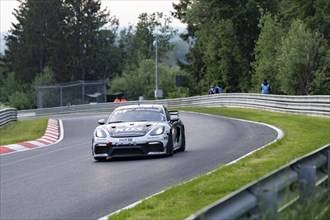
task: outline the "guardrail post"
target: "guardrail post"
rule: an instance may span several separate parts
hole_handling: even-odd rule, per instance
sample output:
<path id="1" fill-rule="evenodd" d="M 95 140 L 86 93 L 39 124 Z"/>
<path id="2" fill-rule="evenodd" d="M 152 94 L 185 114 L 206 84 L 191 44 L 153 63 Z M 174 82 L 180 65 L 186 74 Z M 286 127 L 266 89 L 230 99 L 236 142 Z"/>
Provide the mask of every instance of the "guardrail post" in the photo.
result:
<path id="1" fill-rule="evenodd" d="M 252 190 L 253 193 L 257 198 L 258 207 L 256 212 L 257 216 L 254 216 L 258 219 L 264 219 L 271 220 L 276 219 L 277 211 L 278 192 L 277 192 L 275 184 L 273 187 L 270 185 L 266 187 L 257 187 L 253 189 Z"/>
<path id="2" fill-rule="evenodd" d="M 310 198 L 313 194 L 315 190 L 316 174 L 316 166 L 299 165 L 299 172 L 298 176 L 299 188 L 300 202 L 303 203 L 307 203 L 310 199 Z"/>

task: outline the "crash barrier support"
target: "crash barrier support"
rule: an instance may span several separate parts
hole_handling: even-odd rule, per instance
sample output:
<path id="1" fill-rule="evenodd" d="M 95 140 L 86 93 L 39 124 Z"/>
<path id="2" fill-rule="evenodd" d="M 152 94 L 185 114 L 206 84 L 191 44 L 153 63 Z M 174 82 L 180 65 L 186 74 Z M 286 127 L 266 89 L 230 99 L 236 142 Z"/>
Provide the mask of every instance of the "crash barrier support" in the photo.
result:
<path id="1" fill-rule="evenodd" d="M 0 127 L 4 126 L 6 124 L 12 121 L 16 121 L 17 119 L 17 110 L 13 108 L 7 108 L 5 109 L 1 109 L 0 112 Z"/>
<path id="2" fill-rule="evenodd" d="M 305 219 L 309 219 L 312 212 L 320 217 L 329 209 L 330 195 L 330 158 L 330 144 L 329 144 L 293 162 L 242 188 L 235 192 L 188 217 L 187 220 L 214 219 Z M 312 203 L 317 204 L 317 207 Z"/>
<path id="3" fill-rule="evenodd" d="M 139 104 L 163 104 L 171 108 L 186 107 L 209 107 L 213 106 L 236 107 L 260 109 L 274 111 L 290 113 L 312 115 L 330 117 L 330 95 L 300 96 L 271 95 L 247 93 L 221 93 L 223 94 L 218 94 L 171 99 L 150 100 L 136 101 L 129 101 L 122 103 L 95 103 L 80 105 L 75 105 L 59 107 L 35 109 L 31 110 L 21 110 L 17 112 L 19 117 L 52 114 L 76 112 L 105 111 L 110 112 L 119 105 Z"/>

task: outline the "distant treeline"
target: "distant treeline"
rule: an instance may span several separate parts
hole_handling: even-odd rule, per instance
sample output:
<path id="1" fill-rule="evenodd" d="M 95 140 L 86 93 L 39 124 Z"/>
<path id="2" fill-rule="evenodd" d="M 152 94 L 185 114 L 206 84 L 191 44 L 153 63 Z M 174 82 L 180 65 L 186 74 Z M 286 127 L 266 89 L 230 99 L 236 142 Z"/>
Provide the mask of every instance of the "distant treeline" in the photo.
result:
<path id="1" fill-rule="evenodd" d="M 193 90 L 190 94 L 198 94 L 201 90 L 206 91 L 210 84 L 214 85 L 217 81 L 221 82 L 225 92 L 259 92 L 262 81 L 266 78 L 271 85 L 271 93 L 296 95 L 317 94 L 330 94 L 330 53 L 329 49 L 330 31 L 330 1 L 326 0 L 203 0 L 196 1 L 191 0 L 181 0 L 178 4 L 174 5 L 175 11 L 173 15 L 188 24 L 188 33 L 182 37 L 187 40 L 194 39 L 194 43 L 188 55 L 188 64 L 182 64 L 180 68 L 193 78 L 190 85 Z"/>

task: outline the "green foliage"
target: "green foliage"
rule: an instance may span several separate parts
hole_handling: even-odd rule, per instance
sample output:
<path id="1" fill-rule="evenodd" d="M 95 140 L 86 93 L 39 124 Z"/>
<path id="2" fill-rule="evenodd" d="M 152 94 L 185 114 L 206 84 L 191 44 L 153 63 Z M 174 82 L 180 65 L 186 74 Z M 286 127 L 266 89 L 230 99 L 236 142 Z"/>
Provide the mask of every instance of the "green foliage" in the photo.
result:
<path id="1" fill-rule="evenodd" d="M 97 58 L 93 64 L 92 69 L 94 74 L 93 78 L 98 79 L 110 79 L 117 75 L 121 73 L 124 65 L 125 60 L 122 56 L 122 52 L 121 48 L 116 45 L 116 40 L 117 34 L 116 36 L 117 29 L 115 28 L 112 30 L 100 30 L 96 44 L 98 49 L 97 54 Z M 113 20 L 114 24 L 118 21 L 117 20 Z"/>
<path id="2" fill-rule="evenodd" d="M 41 73 L 37 74 L 35 78 L 33 83 L 35 86 L 50 85 L 55 84 L 55 75 L 51 68 L 47 66 L 43 71 L 43 73 Z"/>
<path id="3" fill-rule="evenodd" d="M 9 103 L 8 101 L 9 106 L 10 106 L 19 110 L 26 109 L 30 109 L 35 106 L 35 100 L 34 96 L 30 93 L 29 93 L 17 91 L 15 92 L 9 96 Z"/>
<path id="4" fill-rule="evenodd" d="M 143 60 L 139 63 L 139 67 L 135 70 L 128 70 L 121 75 L 108 82 L 109 93 L 113 93 L 122 92 L 128 100 L 138 100 L 141 95 L 146 99 L 154 99 L 155 81 L 156 80 L 155 73 L 155 60 Z M 162 89 L 164 98 L 171 97 L 175 96 L 177 88 L 175 86 L 175 76 L 184 74 L 178 70 L 180 69 L 169 67 L 163 64 L 159 64 L 158 70 L 159 78 L 159 89 Z"/>
<path id="5" fill-rule="evenodd" d="M 8 50 L 5 55 L 6 60 L 6 65 L 17 74 L 17 78 L 24 83 L 31 83 L 37 73 L 41 73 L 47 65 L 56 73 L 55 78 L 57 82 L 84 79 L 93 79 L 99 76 L 94 70 L 97 64 L 98 57 L 103 56 L 99 52 L 104 45 L 98 42 L 99 33 L 102 26 L 108 22 L 108 13 L 104 10 L 100 11 L 101 3 L 99 0 L 80 0 L 82 1 L 68 0 L 61 1 L 55 0 L 40 1 L 29 0 L 25 1 L 21 1 L 21 4 L 14 14 L 18 21 L 13 27 L 7 37 L 7 42 Z"/>
<path id="6" fill-rule="evenodd" d="M 251 64 L 254 69 L 254 73 L 252 77 L 252 82 L 253 88 L 249 91 L 260 93 L 260 86 L 264 79 L 267 79 L 271 86 L 271 92 L 276 94 L 280 93 L 280 86 L 279 81 L 277 77 L 278 67 L 277 62 L 275 62 L 277 54 L 277 50 L 281 42 L 281 38 L 284 32 L 282 25 L 279 21 L 277 16 L 272 17 L 270 13 L 265 13 L 261 18 L 258 25 L 261 30 L 259 37 L 256 43 L 256 46 L 254 50 L 255 56 L 255 61 Z"/>
<path id="7" fill-rule="evenodd" d="M 97 60 L 102 44 L 98 44 L 98 36 L 102 27 L 110 21 L 109 14 L 105 9 L 101 10 L 101 0 L 82 0 L 78 1 L 74 0 L 65 0 L 64 6 L 68 12 L 66 19 L 67 27 L 66 39 L 69 44 L 69 49 L 72 55 L 67 59 L 70 66 L 74 72 L 71 76 L 71 80 L 75 80 L 79 79 L 83 80 L 88 79 L 95 79 L 97 74 L 94 70 L 94 66 Z"/>
<path id="8" fill-rule="evenodd" d="M 278 75 L 281 82 L 281 89 L 285 94 L 300 95 L 304 95 L 309 94 L 309 89 L 315 74 L 319 67 L 319 63 L 322 47 L 322 37 L 308 30 L 303 22 L 299 20 L 294 20 L 287 34 L 283 38 L 278 53 L 277 60 L 279 63 Z"/>
<path id="9" fill-rule="evenodd" d="M 312 49 L 316 49 L 318 50 L 314 51 L 318 53 L 318 68 L 315 73 L 314 76 L 313 80 L 310 85 L 309 90 L 310 94 L 314 95 L 329 94 L 330 94 L 330 61 L 329 63 L 330 57 L 330 48 L 329 44 L 326 43 L 326 40 L 320 37 L 321 38 L 317 38 L 318 42 L 316 42 L 315 46 L 317 46 Z"/>
<path id="10" fill-rule="evenodd" d="M 0 94 L 1 94 L 0 98 L 0 102 L 3 105 L 14 108 L 21 109 L 26 109 L 31 108 L 35 106 L 35 100 L 32 92 L 31 91 L 29 86 L 22 84 L 17 80 L 16 75 L 16 74 L 12 72 L 7 75 L 8 76 L 2 75 L 2 77 L 0 83 Z"/>
<path id="11" fill-rule="evenodd" d="M 55 83 L 55 75 L 53 71 L 49 67 L 45 67 L 42 73 L 36 74 L 35 78 L 31 84 L 22 83 L 17 80 L 15 73 L 9 73 L 7 77 L 4 77 L 1 82 L 1 87 L 0 89 L 1 93 L 1 97 L 0 102 L 14 108 L 21 109 L 30 109 L 36 107 L 36 99 L 35 86 L 50 85 Z"/>
<path id="12" fill-rule="evenodd" d="M 38 97 L 40 102 L 42 103 L 42 106 L 54 107 L 58 106 L 53 104 L 55 103 L 59 103 L 59 93 L 57 89 L 53 89 L 43 90 L 37 87 L 49 85 L 53 85 L 56 83 L 54 71 L 51 68 L 47 66 L 43 71 L 43 73 L 39 73 L 35 78 L 32 84 L 32 89 L 31 87 L 32 93 L 32 97 L 33 95 L 34 100 L 37 100 L 37 93 L 34 91 L 40 91 L 39 95 L 42 94 L 41 97 Z"/>
<path id="13" fill-rule="evenodd" d="M 311 95 L 330 94 L 330 74 L 329 70 L 325 71 L 326 70 L 319 70 L 315 73 L 313 81 L 310 86 Z"/>
<path id="14" fill-rule="evenodd" d="M 145 59 L 155 59 L 155 48 L 154 43 L 156 39 L 156 34 L 158 41 L 158 54 L 159 58 L 163 57 L 165 53 L 173 48 L 169 41 L 177 32 L 174 28 L 170 27 L 172 20 L 168 17 L 163 15 L 163 13 L 153 13 L 149 14 L 145 13 L 139 14 L 139 19 L 134 31 L 132 26 L 126 29 L 121 32 L 121 37 L 119 42 L 119 46 L 123 51 L 122 55 L 126 60 L 124 68 L 127 70 L 132 70 L 139 67 L 138 66 L 140 62 Z"/>
<path id="15" fill-rule="evenodd" d="M 7 42 L 8 50 L 5 55 L 8 61 L 7 64 L 17 75 L 17 79 L 25 83 L 31 83 L 37 73 L 41 72 L 46 65 L 54 64 L 53 59 L 54 56 L 59 56 L 64 57 L 63 54 L 54 54 L 55 51 L 60 52 L 64 52 L 59 50 L 57 46 L 61 44 L 64 36 L 57 30 L 61 30 L 61 21 L 63 18 L 61 1 L 56 1 L 52 0 L 48 1 L 33 1 L 30 0 L 26 1 L 20 1 L 21 3 L 18 10 L 15 10 L 14 14 L 18 21 L 18 23 L 13 25 L 13 27 L 10 31 L 10 33 L 7 37 Z"/>
<path id="16" fill-rule="evenodd" d="M 11 74 L 10 72 L 6 78 L 2 78 L 0 84 L 1 85 L 0 90 L 0 94 L 1 94 L 0 98 L 0 102 L 2 103 L 6 103 L 9 101 L 9 97 L 11 93 L 12 94 L 16 91 L 20 91 L 21 87 L 17 85 L 19 85 L 18 81 L 16 80 L 15 73 L 12 72 Z"/>
<path id="17" fill-rule="evenodd" d="M 225 92 L 245 92 L 250 90 L 251 82 L 251 68 L 250 63 L 254 60 L 253 51 L 259 32 L 258 24 L 260 15 L 259 7 L 261 7 L 270 11 L 276 11 L 277 7 L 277 1 L 226 1 L 222 0 L 202 1 L 189 1 L 183 0 L 178 4 L 174 6 L 177 11 L 174 15 L 188 24 L 188 34 L 184 36 L 184 39 L 189 40 L 187 36 L 191 36 L 195 41 L 193 47 L 188 56 L 189 65 L 180 65 L 199 82 L 197 94 L 205 93 L 213 82 L 218 80 L 222 81 Z"/>
<path id="18" fill-rule="evenodd" d="M 260 85 L 265 77 L 271 83 L 272 93 L 299 94 L 328 94 L 329 68 L 329 62 L 325 62 L 328 56 L 330 25 L 330 5 L 329 1 L 323 0 L 302 1 L 298 0 L 258 1 L 226 1 L 222 0 L 200 1 L 181 0 L 179 4 L 174 5 L 175 11 L 173 15 L 188 25 L 188 33 L 181 36 L 188 42 L 193 38 L 193 43 L 187 58 L 189 64 L 180 63 L 180 67 L 186 71 L 197 82 L 189 89 L 195 94 L 204 93 L 211 84 L 218 80 L 222 81 L 225 92 L 260 92 Z M 298 28 L 297 20 L 299 20 L 302 28 Z"/>
<path id="19" fill-rule="evenodd" d="M 329 55 L 329 47 L 327 42 L 319 32 L 309 30 L 304 22 L 300 20 L 293 20 L 291 26 L 286 29 L 276 16 L 272 17 L 268 12 L 261 18 L 259 26 L 262 29 L 256 44 L 255 53 L 256 61 L 252 63 L 255 71 L 253 77 L 254 88 L 250 91 L 258 92 L 262 81 L 265 77 L 271 83 L 272 93 L 276 94 L 281 93 L 293 95 L 320 94 L 329 94 L 329 89 L 327 89 L 329 85 L 329 62 L 325 61 Z"/>
<path id="20" fill-rule="evenodd" d="M 245 58 L 241 56 L 243 54 L 240 50 L 238 41 L 237 37 L 235 33 L 235 29 L 232 20 L 228 19 L 224 20 L 216 21 L 212 24 L 214 33 L 212 31 L 210 35 L 208 31 L 202 34 L 207 43 L 204 57 L 204 61 L 208 68 L 207 69 L 206 78 L 209 83 L 214 85 L 216 80 L 219 80 L 224 88 L 224 92 L 240 92 L 242 87 L 243 82 L 242 77 L 242 66 Z M 207 36 L 212 36 L 208 40 Z"/>
<path id="21" fill-rule="evenodd" d="M 280 12 L 285 22 L 290 23 L 296 19 L 303 20 L 308 29 L 314 30 L 324 35 L 325 39 L 330 40 L 330 1 L 326 0 L 280 0 Z"/>

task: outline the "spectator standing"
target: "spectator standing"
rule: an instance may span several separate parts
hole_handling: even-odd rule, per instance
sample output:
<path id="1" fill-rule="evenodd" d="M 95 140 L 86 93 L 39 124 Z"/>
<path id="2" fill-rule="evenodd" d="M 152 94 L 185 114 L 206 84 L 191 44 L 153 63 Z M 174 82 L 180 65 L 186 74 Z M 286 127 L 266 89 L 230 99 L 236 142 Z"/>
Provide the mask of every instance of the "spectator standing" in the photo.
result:
<path id="1" fill-rule="evenodd" d="M 126 102 L 127 101 L 125 97 L 123 96 L 122 95 L 121 102 Z"/>
<path id="2" fill-rule="evenodd" d="M 120 100 L 117 96 L 114 101 L 114 103 L 119 103 L 120 101 Z"/>
<path id="3" fill-rule="evenodd" d="M 267 79 L 264 79 L 264 81 L 261 86 L 261 93 L 264 94 L 269 94 L 270 92 L 270 85 L 267 81 Z"/>
<path id="4" fill-rule="evenodd" d="M 215 88 L 215 93 L 220 93 L 218 94 L 222 93 L 222 87 L 220 83 L 219 82 Z"/>
<path id="5" fill-rule="evenodd" d="M 209 94 L 214 94 L 215 93 L 215 89 L 214 89 L 213 85 L 211 85 L 209 90 Z"/>

